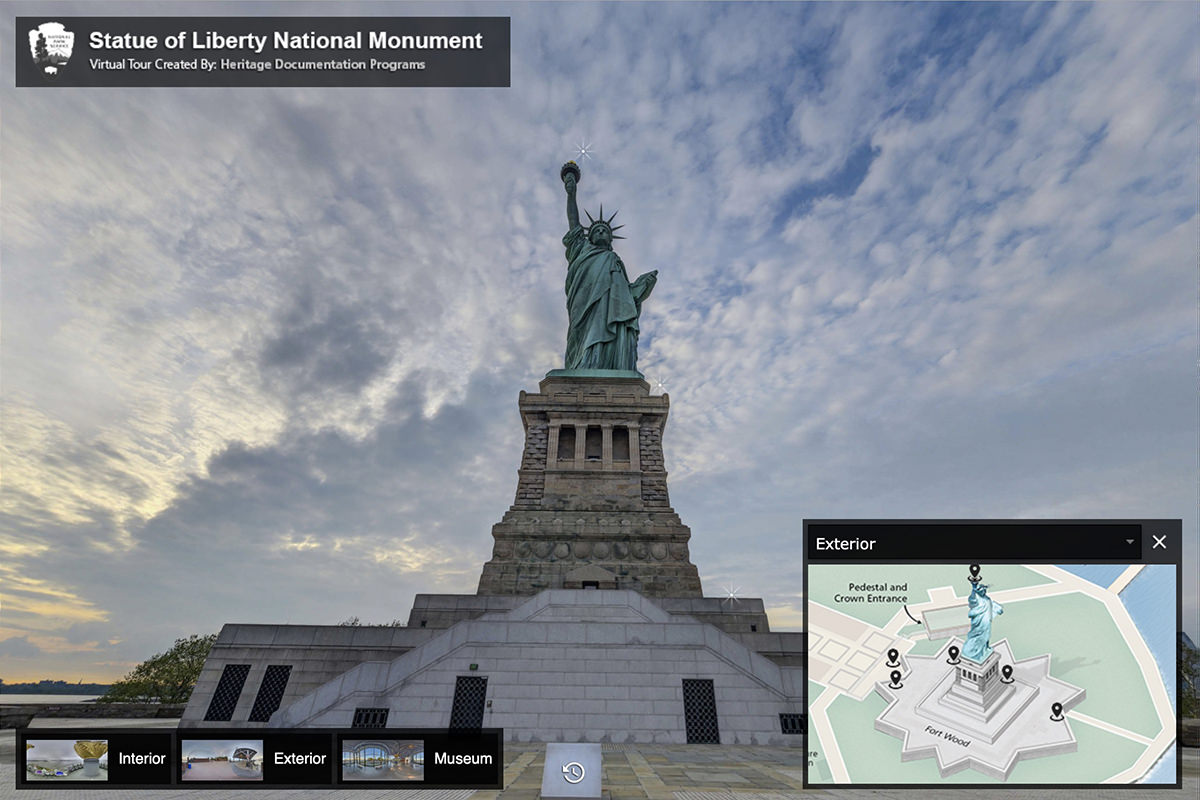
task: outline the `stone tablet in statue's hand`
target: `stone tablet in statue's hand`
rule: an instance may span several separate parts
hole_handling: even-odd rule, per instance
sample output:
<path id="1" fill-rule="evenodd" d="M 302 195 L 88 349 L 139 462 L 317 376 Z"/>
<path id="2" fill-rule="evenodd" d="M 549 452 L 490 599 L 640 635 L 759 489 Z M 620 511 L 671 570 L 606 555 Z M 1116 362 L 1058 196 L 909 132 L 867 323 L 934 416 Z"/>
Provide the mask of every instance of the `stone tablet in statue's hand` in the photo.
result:
<path id="1" fill-rule="evenodd" d="M 639 303 L 648 297 L 656 283 L 657 277 L 657 270 L 640 275 L 631 285 L 630 288 L 635 301 Z"/>

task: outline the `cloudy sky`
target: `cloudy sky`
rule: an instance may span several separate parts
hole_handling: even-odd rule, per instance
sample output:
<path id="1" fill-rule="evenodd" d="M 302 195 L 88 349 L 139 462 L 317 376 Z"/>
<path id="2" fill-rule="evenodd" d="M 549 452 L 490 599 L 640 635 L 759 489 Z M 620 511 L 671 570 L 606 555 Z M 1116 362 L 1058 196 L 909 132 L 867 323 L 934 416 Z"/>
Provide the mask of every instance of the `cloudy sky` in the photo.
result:
<path id="1" fill-rule="evenodd" d="M 621 209 L 619 251 L 632 274 L 658 268 L 659 284 L 643 311 L 640 368 L 672 397 L 665 443 L 673 505 L 693 531 L 692 554 L 710 596 L 732 587 L 765 600 L 777 628 L 799 627 L 802 518 L 886 517 L 1183 518 L 1187 551 L 1185 629 L 1197 637 L 1198 484 L 1197 313 L 1200 28 L 1195 4 L 561 4 L 451 6 L 173 5 L 173 14 L 479 14 L 512 16 L 511 89 L 2 89 L 3 517 L 0 521 L 0 677 L 110 680 L 187 634 L 216 632 L 225 621 L 317 623 L 406 619 L 415 592 L 474 593 L 493 525 L 513 500 L 522 436 L 516 397 L 561 363 L 565 337 L 562 163 L 590 143 L 579 195 L 584 208 Z M 0 41 L 13 42 L 15 14 L 136 14 L 146 5 L 6 5 Z M 4 59 L 3 87 L 13 87 L 12 59 Z"/>

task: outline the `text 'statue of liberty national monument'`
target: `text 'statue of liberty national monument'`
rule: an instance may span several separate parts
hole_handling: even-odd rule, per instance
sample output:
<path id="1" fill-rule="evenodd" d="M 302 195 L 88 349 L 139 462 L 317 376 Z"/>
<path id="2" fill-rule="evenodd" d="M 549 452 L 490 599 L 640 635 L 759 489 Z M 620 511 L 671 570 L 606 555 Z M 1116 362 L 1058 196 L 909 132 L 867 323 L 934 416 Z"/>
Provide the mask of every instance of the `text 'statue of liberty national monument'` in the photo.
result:
<path id="1" fill-rule="evenodd" d="M 643 274 L 631 283 L 622 260 L 613 250 L 612 243 L 617 237 L 612 222 L 617 212 L 605 220 L 601 204 L 598 219 L 593 219 L 588 212 L 589 227 L 581 226 L 576 198 L 577 185 L 581 177 L 580 168 L 573 162 L 568 162 L 560 172 L 567 194 L 567 214 L 569 230 L 563 238 L 568 264 L 566 289 L 569 323 L 565 360 L 566 370 L 593 369 L 636 371 L 639 319 L 642 303 L 650 294 L 657 280 L 657 270 Z"/>
<path id="2" fill-rule="evenodd" d="M 417 594 L 405 628 L 230 624 L 222 628 L 179 727 L 255 727 L 502 728 L 508 741 L 764 744 L 802 747 L 804 633 L 772 631 L 762 599 L 705 597 L 690 551 L 691 532 L 670 504 L 663 441 L 671 404 L 667 393 L 656 394 L 636 368 L 640 310 L 657 281 L 655 271 L 631 281 L 613 247 L 612 217 L 580 223 L 575 194 L 581 170 L 570 162 L 559 173 L 567 193 L 566 298 L 569 325 L 564 369 L 551 369 L 533 391 L 520 391 L 516 402 L 524 432 L 513 502 L 491 529 L 492 546 L 474 594 Z"/>

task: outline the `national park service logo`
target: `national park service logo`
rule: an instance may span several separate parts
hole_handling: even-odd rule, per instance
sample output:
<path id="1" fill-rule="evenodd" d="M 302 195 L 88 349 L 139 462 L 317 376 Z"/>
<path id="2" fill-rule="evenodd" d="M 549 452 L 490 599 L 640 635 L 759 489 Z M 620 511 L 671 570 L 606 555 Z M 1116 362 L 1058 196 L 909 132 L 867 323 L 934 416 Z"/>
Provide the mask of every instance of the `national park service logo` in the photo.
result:
<path id="1" fill-rule="evenodd" d="M 68 62 L 72 53 L 75 34 L 66 30 L 63 24 L 56 22 L 47 22 L 28 32 L 33 61 L 46 80 L 55 80 Z"/>

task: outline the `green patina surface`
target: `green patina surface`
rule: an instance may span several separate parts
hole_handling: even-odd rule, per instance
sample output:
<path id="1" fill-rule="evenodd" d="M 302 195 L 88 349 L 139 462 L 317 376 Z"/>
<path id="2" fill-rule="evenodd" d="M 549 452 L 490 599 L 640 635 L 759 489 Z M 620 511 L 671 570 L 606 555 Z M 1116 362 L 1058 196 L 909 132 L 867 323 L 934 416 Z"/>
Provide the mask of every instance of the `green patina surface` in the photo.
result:
<path id="1" fill-rule="evenodd" d="M 556 369 L 548 372 L 545 377 L 573 377 L 596 378 L 617 378 L 640 379 L 644 380 L 644 376 L 641 372 L 634 370 L 604 369 L 589 368 L 580 368 L 576 369 Z"/>
<path id="2" fill-rule="evenodd" d="M 605 219 L 602 205 L 599 218 L 594 219 L 588 214 L 589 225 L 582 225 L 575 192 L 582 173 L 578 165 L 573 161 L 563 165 L 560 175 L 566 191 L 568 232 L 563 238 L 568 266 L 565 284 L 568 315 L 568 331 L 564 365 L 566 369 L 597 369 L 607 371 L 635 371 L 642 304 L 650 295 L 657 281 L 657 269 L 643 274 L 631 282 L 624 264 L 611 246 L 621 225 L 612 225 L 616 213 Z"/>

